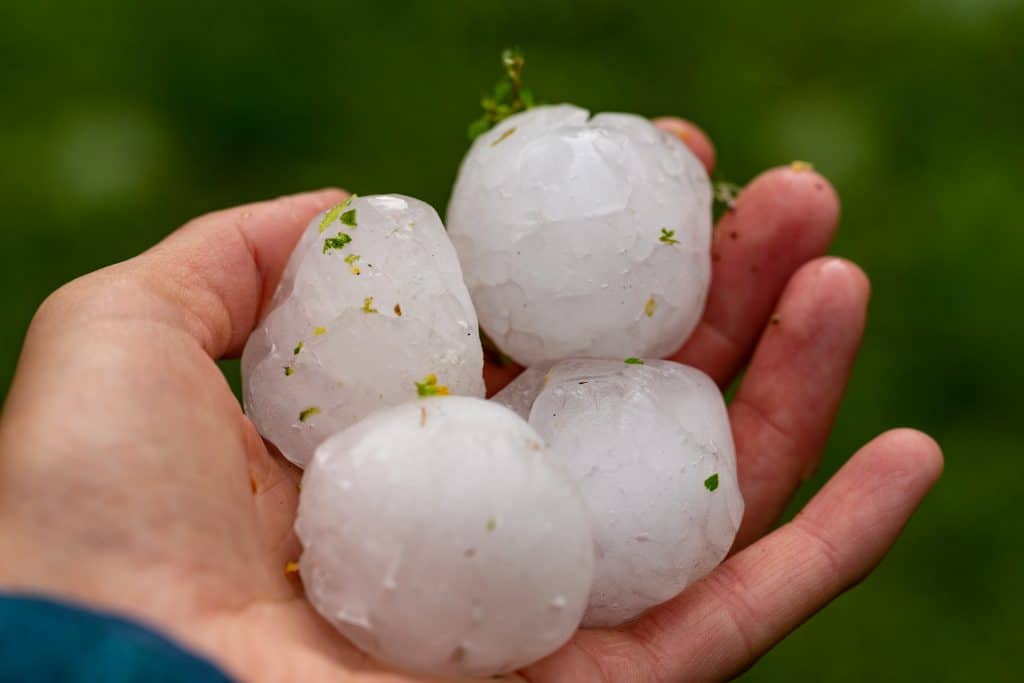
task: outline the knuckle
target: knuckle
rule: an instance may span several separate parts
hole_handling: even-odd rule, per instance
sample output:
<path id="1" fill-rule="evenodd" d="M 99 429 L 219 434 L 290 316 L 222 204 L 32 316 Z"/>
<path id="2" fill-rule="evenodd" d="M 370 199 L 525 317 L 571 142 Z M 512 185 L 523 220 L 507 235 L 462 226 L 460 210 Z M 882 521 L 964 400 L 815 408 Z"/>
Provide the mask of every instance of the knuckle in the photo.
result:
<path id="1" fill-rule="evenodd" d="M 117 266 L 112 266 L 77 278 L 61 286 L 46 297 L 37 309 L 31 323 L 31 328 L 60 323 L 76 319 L 92 319 L 127 308 L 144 296 L 143 288 L 134 276 Z"/>

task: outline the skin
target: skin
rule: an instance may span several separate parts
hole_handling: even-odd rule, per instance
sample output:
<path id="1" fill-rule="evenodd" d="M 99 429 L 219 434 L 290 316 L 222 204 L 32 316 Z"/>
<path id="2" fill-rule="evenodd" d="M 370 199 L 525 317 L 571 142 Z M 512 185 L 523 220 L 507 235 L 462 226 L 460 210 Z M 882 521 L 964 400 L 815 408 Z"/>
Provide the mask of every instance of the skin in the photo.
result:
<path id="1" fill-rule="evenodd" d="M 73 281 L 46 299 L 30 326 L 0 428 L 0 587 L 52 595 L 117 611 L 156 626 L 246 680 L 406 681 L 410 678 L 383 671 L 340 638 L 305 602 L 298 579 L 282 570 L 300 551 L 291 529 L 298 497 L 298 472 L 266 447 L 239 407 L 213 359 L 237 355 L 269 301 L 293 245 L 311 216 L 345 197 L 340 190 L 325 190 L 222 211 L 195 219 L 144 254 Z M 942 452 L 928 436 L 905 428 L 884 433 L 857 451 L 792 522 L 771 529 L 792 493 L 815 469 L 839 404 L 863 331 L 870 284 L 860 269 L 845 260 L 822 257 L 837 225 L 838 197 L 826 180 L 809 169 L 771 169 L 751 182 L 715 231 L 712 287 L 703 322 L 673 359 L 697 366 L 725 387 L 744 365 L 748 369 L 730 410 L 747 510 L 732 556 L 707 578 L 632 624 L 618 629 L 581 631 L 560 651 L 516 675 L 535 683 L 574 681 L 654 682 L 722 680 L 743 671 L 798 625 L 863 578 L 880 562 L 942 469 Z M 704 133 L 688 122 L 668 117 L 656 123 L 679 136 L 711 169 L 715 151 Z M 517 368 L 492 366 L 485 371 L 491 393 L 515 375 Z"/>

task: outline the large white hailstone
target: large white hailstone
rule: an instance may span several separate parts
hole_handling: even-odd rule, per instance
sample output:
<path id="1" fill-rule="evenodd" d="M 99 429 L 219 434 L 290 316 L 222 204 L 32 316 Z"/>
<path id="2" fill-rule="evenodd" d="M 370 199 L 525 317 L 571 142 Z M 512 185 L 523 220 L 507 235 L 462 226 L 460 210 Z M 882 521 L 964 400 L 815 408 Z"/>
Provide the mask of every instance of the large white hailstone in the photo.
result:
<path id="1" fill-rule="evenodd" d="M 565 465 L 584 496 L 591 516 L 596 558 L 594 584 L 582 625 L 589 627 L 610 627 L 631 620 L 649 608 L 673 597 L 719 564 L 728 552 L 741 521 L 744 505 L 737 481 L 734 447 L 724 402 L 714 382 L 698 370 L 670 361 L 630 359 L 626 361 L 574 360 L 558 363 L 546 373 L 533 367 L 493 398 L 522 410 L 526 393 L 519 384 L 534 386 L 534 399 L 529 407 L 529 422 L 548 443 L 553 456 Z"/>
<path id="2" fill-rule="evenodd" d="M 711 185 L 701 162 L 675 137 L 658 129 L 649 120 L 631 114 L 603 113 L 590 118 L 589 111 L 565 104 L 535 108 L 508 118 L 477 139 L 463 160 L 448 208 L 447 221 L 483 329 L 503 351 L 525 366 L 572 357 L 622 358 L 630 356 L 661 357 L 674 353 L 696 326 L 704 306 L 710 278 Z"/>
<path id="3" fill-rule="evenodd" d="M 593 548 L 584 501 L 563 470 L 553 463 L 535 430 L 504 407 L 475 397 L 429 398 L 380 411 L 322 443 L 304 475 L 296 528 L 304 548 L 299 567 L 307 596 L 318 611 L 356 645 L 379 660 L 409 672 L 439 676 L 487 676 L 518 669 L 556 650 L 574 634 L 586 605 L 593 571 Z"/>
<path id="4" fill-rule="evenodd" d="M 294 249 L 268 313 L 249 338 L 242 358 L 245 410 L 259 431 L 293 462 L 304 467 L 321 441 L 379 408 L 396 405 L 415 398 L 418 392 L 483 396 L 482 355 L 476 315 L 462 278 L 459 262 L 436 211 L 418 199 L 396 195 L 376 195 L 348 200 L 314 218 Z"/>

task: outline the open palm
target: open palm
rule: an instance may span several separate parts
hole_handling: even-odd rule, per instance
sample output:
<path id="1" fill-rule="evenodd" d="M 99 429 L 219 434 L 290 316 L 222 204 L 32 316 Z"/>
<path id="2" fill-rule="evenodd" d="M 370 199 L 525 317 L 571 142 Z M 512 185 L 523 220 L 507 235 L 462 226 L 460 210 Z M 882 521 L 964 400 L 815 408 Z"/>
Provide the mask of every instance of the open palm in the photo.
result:
<path id="1" fill-rule="evenodd" d="M 0 554 L 0 586 L 54 594 L 114 609 L 161 627 L 242 678 L 265 680 L 410 680 L 380 669 L 338 636 L 305 602 L 299 581 L 282 570 L 300 551 L 292 531 L 299 472 L 267 448 L 247 419 L 213 361 L 238 353 L 269 301 L 293 245 L 313 214 L 341 200 L 342 192 L 329 190 L 216 212 L 193 221 L 145 254 L 76 280 L 50 297 L 33 320 L 0 426 Z M 730 408 L 746 514 L 732 556 L 705 579 L 625 628 L 581 632 L 558 653 L 520 673 L 530 681 L 653 681 L 718 680 L 740 672 L 815 611 L 863 577 L 879 562 L 942 468 L 941 453 L 929 437 L 905 429 L 886 433 L 862 448 L 791 523 L 768 533 L 795 489 L 814 471 L 840 400 L 862 334 L 869 287 L 859 268 L 838 259 L 821 259 L 837 223 L 838 203 L 827 181 L 803 167 L 771 170 L 752 182 L 714 232 L 712 288 L 702 323 L 674 359 L 701 368 L 725 387 L 746 364 L 747 372 Z M 680 136 L 710 169 L 714 154 L 709 141 L 692 124 L 666 118 L 657 123 Z M 516 368 L 491 366 L 485 370 L 492 393 L 515 374 Z"/>

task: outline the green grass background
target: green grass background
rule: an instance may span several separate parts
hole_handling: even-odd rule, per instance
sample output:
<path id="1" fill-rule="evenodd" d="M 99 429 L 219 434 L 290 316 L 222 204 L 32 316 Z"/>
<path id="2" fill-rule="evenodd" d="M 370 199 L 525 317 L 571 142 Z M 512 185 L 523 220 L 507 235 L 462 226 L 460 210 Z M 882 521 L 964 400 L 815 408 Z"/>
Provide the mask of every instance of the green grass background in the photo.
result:
<path id="1" fill-rule="evenodd" d="M 804 499 L 862 443 L 885 428 L 908 424 L 934 433 L 947 452 L 947 474 L 877 574 L 789 638 L 746 675 L 746 680 L 860 681 L 865 680 L 978 681 L 1020 680 L 1024 524 L 1018 507 L 1024 488 L 1020 408 L 1024 235 L 1020 205 L 1024 160 L 1024 5 L 1018 0 L 930 0 L 842 3 L 807 0 L 643 3 L 591 2 L 293 2 L 270 10 L 251 3 L 42 2 L 5 3 L 0 10 L 0 295 L 0 387 L 7 387 L 30 315 L 48 292 L 79 274 L 133 255 L 197 213 L 328 184 L 366 193 L 402 191 L 444 208 L 479 92 L 495 80 L 499 48 L 519 43 L 528 55 L 527 78 L 539 97 L 605 110 L 684 114 L 706 127 L 718 146 L 722 174 L 742 183 L 767 166 L 805 158 L 833 179 L 844 201 L 843 222 L 833 251 L 862 263 L 874 283 L 874 295 L 865 346 L 821 470 Z"/>

